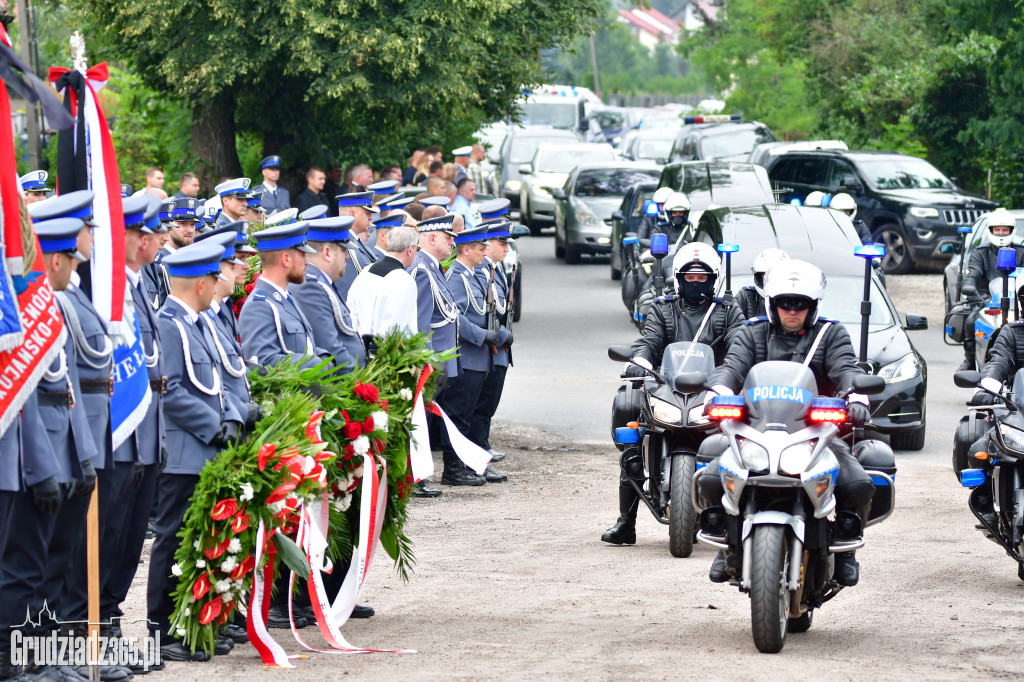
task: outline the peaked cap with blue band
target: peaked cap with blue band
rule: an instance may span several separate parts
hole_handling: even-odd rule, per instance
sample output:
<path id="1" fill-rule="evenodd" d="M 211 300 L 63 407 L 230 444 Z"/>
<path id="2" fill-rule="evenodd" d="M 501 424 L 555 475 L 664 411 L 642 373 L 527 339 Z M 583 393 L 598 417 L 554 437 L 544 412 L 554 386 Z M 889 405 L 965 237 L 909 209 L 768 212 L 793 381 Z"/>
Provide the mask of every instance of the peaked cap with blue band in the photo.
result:
<path id="1" fill-rule="evenodd" d="M 32 171 L 20 177 L 19 182 L 23 190 L 27 192 L 41 192 L 47 190 L 46 182 L 48 178 L 48 173 L 42 169 L 36 171 Z"/>
<path id="2" fill-rule="evenodd" d="M 446 215 L 419 221 L 416 227 L 420 233 L 441 232 L 454 236 L 455 232 L 452 230 L 452 226 L 454 218 L 454 214 L 446 214 Z"/>
<path id="3" fill-rule="evenodd" d="M 271 168 L 280 168 L 282 164 L 281 156 L 275 155 L 271 155 L 266 157 L 261 161 L 260 165 L 260 169 Z"/>
<path id="4" fill-rule="evenodd" d="M 248 192 L 248 188 L 251 181 L 247 178 L 236 178 L 219 184 L 214 188 L 219 196 L 237 196 L 244 199 Z"/>
<path id="5" fill-rule="evenodd" d="M 122 203 L 125 229 L 136 229 L 145 234 L 153 234 L 152 230 L 146 223 L 146 214 L 149 210 L 151 205 L 150 199 L 157 200 L 156 196 L 148 194 L 141 194 L 136 196 L 123 198 Z"/>
<path id="6" fill-rule="evenodd" d="M 456 234 L 454 240 L 456 245 L 475 243 L 480 242 L 485 242 L 487 238 L 487 228 L 483 226 L 476 226 L 478 227 L 468 228 Z"/>
<path id="7" fill-rule="evenodd" d="M 79 190 L 53 197 L 44 201 L 37 202 L 28 206 L 28 212 L 34 221 L 41 221 L 59 218 L 79 218 L 88 225 L 93 226 L 93 206 L 94 194 L 92 190 Z"/>
<path id="8" fill-rule="evenodd" d="M 168 274 L 172 277 L 192 278 L 213 275 L 225 280 L 220 274 L 220 264 L 224 251 L 223 247 L 219 243 L 209 242 L 195 242 L 179 249 L 163 258 L 161 264 L 167 268 Z"/>
<path id="9" fill-rule="evenodd" d="M 310 221 L 307 234 L 308 239 L 312 241 L 344 244 L 351 238 L 350 227 L 355 223 L 355 218 L 351 216 L 340 216 L 342 217 L 324 218 Z"/>
<path id="10" fill-rule="evenodd" d="M 225 227 L 215 231 L 211 231 L 197 236 L 194 243 L 207 242 L 219 244 L 223 248 L 222 261 L 227 261 L 234 265 L 247 265 L 235 256 L 235 251 L 236 237 L 237 233 L 233 230 L 229 230 Z"/>
<path id="11" fill-rule="evenodd" d="M 499 198 L 481 203 L 477 208 L 482 220 L 488 220 L 504 216 L 509 213 L 510 200 L 506 198 Z"/>
<path id="12" fill-rule="evenodd" d="M 254 234 L 257 243 L 256 247 L 259 252 L 289 249 L 294 248 L 306 253 L 315 253 L 315 250 L 306 245 L 309 222 L 304 221 L 267 228 Z"/>
<path id="13" fill-rule="evenodd" d="M 53 253 L 58 252 L 65 253 L 78 260 L 83 261 L 87 260 L 77 249 L 77 237 L 86 224 L 79 218 L 57 218 L 34 223 L 33 228 L 39 240 L 40 246 L 43 253 Z"/>
<path id="14" fill-rule="evenodd" d="M 337 195 L 335 198 L 339 208 L 357 206 L 365 209 L 373 213 L 379 212 L 379 209 L 373 205 L 374 192 L 370 191 L 358 192 Z"/>

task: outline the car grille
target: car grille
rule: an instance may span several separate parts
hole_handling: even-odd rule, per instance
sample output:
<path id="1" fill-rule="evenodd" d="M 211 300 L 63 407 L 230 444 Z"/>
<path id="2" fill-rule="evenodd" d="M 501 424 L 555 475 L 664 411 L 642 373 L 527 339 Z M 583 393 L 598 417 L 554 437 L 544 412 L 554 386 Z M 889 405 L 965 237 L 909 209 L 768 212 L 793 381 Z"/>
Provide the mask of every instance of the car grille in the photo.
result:
<path id="1" fill-rule="evenodd" d="M 979 209 L 945 209 L 943 211 L 945 222 L 952 225 L 963 226 L 967 226 L 971 224 L 987 211 Z"/>

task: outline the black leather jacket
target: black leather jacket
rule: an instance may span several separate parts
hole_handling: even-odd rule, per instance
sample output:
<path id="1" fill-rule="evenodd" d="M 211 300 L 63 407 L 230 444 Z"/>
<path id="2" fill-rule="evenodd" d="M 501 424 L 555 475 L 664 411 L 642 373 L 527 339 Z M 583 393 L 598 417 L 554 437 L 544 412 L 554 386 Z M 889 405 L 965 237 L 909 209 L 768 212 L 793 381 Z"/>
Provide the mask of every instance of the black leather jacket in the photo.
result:
<path id="1" fill-rule="evenodd" d="M 670 247 L 677 241 L 683 230 L 675 228 L 671 223 L 646 214 L 638 229 L 637 234 L 643 248 L 649 248 L 651 235 L 655 233 L 663 233 L 667 235 Z"/>
<path id="2" fill-rule="evenodd" d="M 736 293 L 735 298 L 736 305 L 740 308 L 743 315 L 747 319 L 764 315 L 766 311 L 764 305 L 764 298 L 759 294 L 754 286 L 746 286 Z"/>
<path id="3" fill-rule="evenodd" d="M 963 282 L 964 286 L 970 285 L 976 288 L 980 296 L 988 297 L 989 285 L 992 280 L 1001 277 L 1001 273 L 996 268 L 999 247 L 989 244 L 974 250 L 971 254 Z M 1016 253 L 1015 263 L 1017 268 L 1024 265 L 1024 246 L 1012 245 Z"/>
<path id="4" fill-rule="evenodd" d="M 714 351 L 716 364 L 722 361 L 735 332 L 741 328 L 743 323 L 742 313 L 736 305 L 724 306 L 718 299 L 699 307 L 686 305 L 682 298 L 667 295 L 652 305 L 644 325 L 644 335 L 632 345 L 633 355 L 644 357 L 655 367 L 659 366 L 666 346 L 671 342 L 694 341 L 710 345 Z M 698 338 L 695 337 L 711 305 L 715 305 L 707 322 Z"/>
<path id="5" fill-rule="evenodd" d="M 1011 323 L 1001 330 L 990 350 L 991 358 L 984 366 L 981 373 L 983 378 L 992 378 L 1003 383 L 1012 382 L 1014 375 L 1019 369 L 1024 368 L 1024 321 Z"/>
<path id="6" fill-rule="evenodd" d="M 820 395 L 835 395 L 850 388 L 854 376 L 865 373 L 856 363 L 857 359 L 847 329 L 837 322 L 821 318 L 808 330 L 798 333 L 785 332 L 780 326 L 770 324 L 766 316 L 749 320 L 736 334 L 724 360 L 710 376 L 708 382 L 710 386 L 721 385 L 730 388 L 734 393 L 740 390 L 751 367 L 758 362 L 773 360 L 803 362 L 821 329 L 829 323 L 808 367 L 814 373 Z"/>

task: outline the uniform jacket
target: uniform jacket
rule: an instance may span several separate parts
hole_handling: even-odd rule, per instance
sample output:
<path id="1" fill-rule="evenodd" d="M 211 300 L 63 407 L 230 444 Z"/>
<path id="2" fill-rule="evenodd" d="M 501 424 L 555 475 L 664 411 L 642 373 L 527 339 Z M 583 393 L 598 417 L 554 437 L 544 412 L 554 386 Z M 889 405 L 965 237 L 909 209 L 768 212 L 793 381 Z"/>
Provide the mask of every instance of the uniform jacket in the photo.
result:
<path id="1" fill-rule="evenodd" d="M 460 312 L 458 332 L 460 357 L 463 370 L 488 372 L 494 367 L 494 356 L 491 347 L 484 343 L 486 327 L 486 288 L 483 282 L 464 264 L 456 260 L 446 275 L 451 292 Z M 503 345 L 507 337 L 507 331 L 499 330 L 499 345 Z"/>
<path id="2" fill-rule="evenodd" d="M 826 324 L 830 324 L 817 347 L 808 366 L 815 377 L 819 393 L 823 395 L 835 395 L 850 388 L 854 376 L 865 373 L 856 364 L 857 360 L 847 329 L 837 322 L 821 318 L 808 330 L 797 334 L 786 332 L 779 327 L 770 323 L 766 317 L 750 319 L 741 328 L 730 345 L 724 362 L 715 369 L 708 381 L 710 386 L 725 385 L 735 392 L 740 390 L 751 367 L 756 363 L 768 360 L 803 362 L 816 338 Z"/>
<path id="3" fill-rule="evenodd" d="M 261 277 L 256 280 L 253 290 L 244 303 L 238 319 L 238 328 L 245 359 L 250 362 L 254 357 L 257 364 L 268 366 L 276 364 L 281 358 L 295 355 L 295 361 L 305 353 L 314 357 L 305 364 L 311 367 L 319 362 L 318 356 L 323 350 L 316 347 L 308 319 L 302 314 L 293 296 L 285 298 L 276 288 Z"/>
<path id="4" fill-rule="evenodd" d="M 291 199 L 288 190 L 278 184 L 274 190 L 268 188 L 264 182 L 252 189 L 255 191 L 264 191 L 260 202 L 262 207 L 270 214 L 276 211 L 287 209 L 291 207 Z"/>
<path id="5" fill-rule="evenodd" d="M 417 328 L 422 332 L 430 332 L 429 342 L 431 348 L 437 352 L 442 352 L 456 347 L 459 312 L 448 284 L 437 260 L 422 251 L 417 253 L 414 262 L 408 271 L 415 277 L 417 288 Z M 443 369 L 448 376 L 457 376 L 460 372 L 460 358 L 449 361 Z"/>
<path id="6" fill-rule="evenodd" d="M 163 354 L 163 367 L 167 377 L 167 390 L 163 403 L 166 422 L 166 442 L 168 457 L 164 473 L 198 475 L 205 463 L 217 453 L 217 448 L 210 444 L 223 421 L 245 421 L 229 400 L 225 399 L 220 379 L 219 359 L 210 337 L 189 317 L 188 313 L 175 299 L 169 298 L 157 317 L 158 336 Z"/>
<path id="7" fill-rule="evenodd" d="M 113 342 L 108 335 L 106 324 L 96 311 L 88 297 L 76 284 L 71 283 L 66 290 L 57 294 L 66 323 L 75 345 L 75 359 L 80 383 L 89 382 L 110 382 L 112 375 Z M 112 465 L 112 436 L 110 426 L 110 391 L 95 393 L 82 390 L 77 397 L 76 404 L 81 404 L 85 409 L 93 439 L 99 456 L 92 463 L 97 470 Z"/>
<path id="8" fill-rule="evenodd" d="M 653 303 L 644 326 L 644 335 L 632 345 L 633 354 L 646 358 L 655 367 L 660 366 L 663 353 L 668 344 L 675 342 L 693 341 L 710 345 L 714 351 L 716 364 L 722 361 L 736 332 L 743 324 L 742 314 L 737 306 L 725 306 L 718 300 L 699 306 L 686 305 L 677 296 L 668 296 Z M 701 327 L 706 316 L 709 321 Z M 695 338 L 699 330 L 700 336 Z"/>
<path id="9" fill-rule="evenodd" d="M 361 238 L 356 238 L 357 249 L 349 251 L 350 258 L 343 276 L 333 283 L 333 287 L 341 299 L 347 301 L 348 293 L 355 278 L 364 269 L 381 260 L 385 256 L 369 243 L 369 239 L 365 243 Z"/>
<path id="10" fill-rule="evenodd" d="M 349 373 L 356 367 L 365 366 L 366 360 L 364 347 L 356 329 L 346 302 L 337 293 L 328 277 L 314 264 L 306 264 L 306 280 L 302 285 L 290 284 L 288 288 L 307 320 L 311 322 L 314 343 L 334 358 L 335 365 L 342 367 L 342 373 Z"/>
<path id="11" fill-rule="evenodd" d="M 215 229 L 229 224 L 236 221 L 229 216 L 222 210 L 217 216 L 214 225 Z"/>
<path id="12" fill-rule="evenodd" d="M 225 316 L 221 314 L 230 307 L 230 299 L 226 299 L 226 303 L 221 304 L 218 311 L 214 311 L 213 307 L 202 313 L 209 320 L 210 328 L 217 333 L 213 339 L 221 370 L 221 376 L 226 395 L 244 419 L 248 418 L 248 402 L 252 399 L 247 376 L 248 368 L 245 362 L 240 344 Z"/>
<path id="13" fill-rule="evenodd" d="M 493 262 L 486 258 L 484 263 L 474 269 L 474 274 L 485 288 L 489 286 L 493 288 L 496 311 L 501 329 L 507 337 L 510 312 L 507 307 L 508 303 L 508 283 L 505 277 L 503 265 Z M 509 366 L 511 362 L 511 351 L 509 346 L 500 345 L 493 359 L 495 366 Z M 494 276 L 491 283 L 491 273 L 492 267 Z"/>
<path id="14" fill-rule="evenodd" d="M 996 269 L 997 259 L 999 249 L 991 243 L 973 250 L 971 254 L 964 280 L 964 286 L 971 285 L 975 287 L 980 296 L 988 297 L 990 281 L 1001 277 L 1001 273 Z M 1015 267 L 1021 267 L 1024 263 L 1024 246 L 1018 245 L 1011 246 L 1016 251 Z"/>
<path id="15" fill-rule="evenodd" d="M 765 315 L 766 311 L 764 303 L 764 298 L 759 294 L 754 286 L 745 286 L 735 295 L 735 304 L 741 311 L 744 317 L 748 319 Z"/>
<path id="16" fill-rule="evenodd" d="M 72 452 L 55 453 L 42 423 L 36 393 L 30 393 L 18 416 L 0 438 L 0 490 L 7 491 L 23 490 L 53 476 L 57 476 L 59 483 L 69 483 Z"/>

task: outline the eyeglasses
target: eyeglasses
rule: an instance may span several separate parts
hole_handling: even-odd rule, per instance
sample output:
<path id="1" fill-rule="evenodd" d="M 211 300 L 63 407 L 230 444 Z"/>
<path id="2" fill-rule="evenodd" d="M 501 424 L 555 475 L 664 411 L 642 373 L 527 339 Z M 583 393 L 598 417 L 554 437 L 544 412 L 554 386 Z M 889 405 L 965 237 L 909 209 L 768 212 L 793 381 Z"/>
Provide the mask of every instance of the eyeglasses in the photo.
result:
<path id="1" fill-rule="evenodd" d="M 773 299 L 773 304 L 778 308 L 789 311 L 801 311 L 809 309 L 813 303 L 809 299 L 802 297 L 782 297 Z"/>

